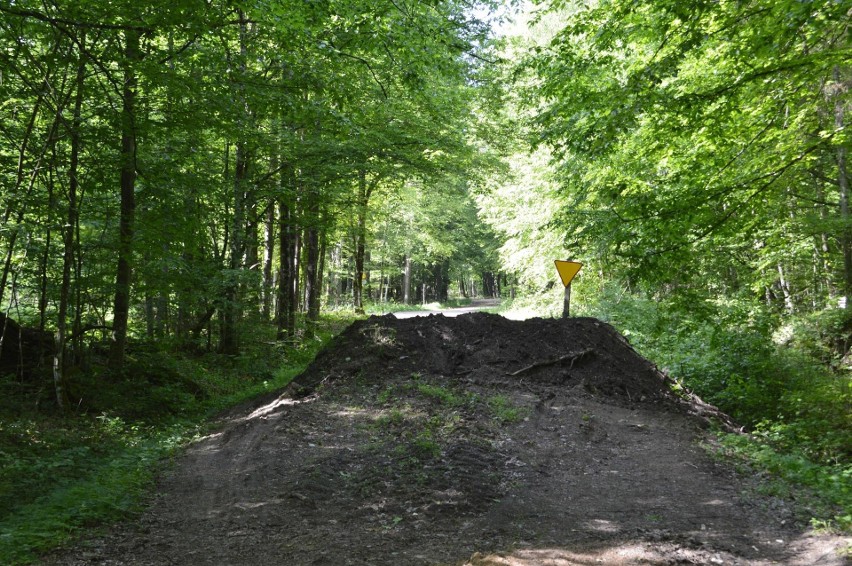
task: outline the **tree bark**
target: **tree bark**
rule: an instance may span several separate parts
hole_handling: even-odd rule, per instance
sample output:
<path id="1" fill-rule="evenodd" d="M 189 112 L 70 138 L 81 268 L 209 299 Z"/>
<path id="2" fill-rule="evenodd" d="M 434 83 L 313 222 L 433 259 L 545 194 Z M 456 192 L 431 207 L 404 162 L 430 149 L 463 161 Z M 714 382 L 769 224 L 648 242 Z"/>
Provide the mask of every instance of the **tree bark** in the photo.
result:
<path id="1" fill-rule="evenodd" d="M 782 264 L 777 264 L 777 269 L 779 276 L 779 286 L 783 294 L 785 309 L 791 314 L 795 311 L 791 293 L 789 282 L 785 274 Z"/>
<path id="2" fill-rule="evenodd" d="M 232 215 L 229 261 L 229 280 L 225 290 L 219 351 L 227 355 L 237 355 L 239 351 L 239 340 L 237 332 L 237 324 L 241 314 L 239 291 L 240 283 L 238 274 L 244 266 L 243 258 L 245 250 L 245 184 L 247 179 L 248 157 L 245 142 L 240 141 L 236 144 L 235 153 L 235 166 L 233 192 L 234 208 Z"/>
<path id="3" fill-rule="evenodd" d="M 275 249 L 275 202 L 270 202 L 266 208 L 265 219 L 265 247 L 263 273 L 263 294 L 262 313 L 264 320 L 269 320 L 272 308 L 273 290 L 273 261 Z"/>
<path id="4" fill-rule="evenodd" d="M 842 143 L 837 147 L 838 186 L 840 194 L 840 212 L 843 223 L 843 230 L 841 240 L 844 263 L 844 294 L 846 298 L 846 306 L 847 312 L 852 312 L 852 229 L 849 225 L 850 220 L 849 209 L 849 181 L 847 171 L 847 148 Z M 845 111 L 845 98 L 842 94 L 845 90 L 841 77 L 839 66 L 835 66 L 833 74 L 836 85 L 834 116 L 835 127 L 838 131 L 844 127 Z"/>
<path id="5" fill-rule="evenodd" d="M 306 257 L 303 267 L 305 283 L 305 299 L 308 323 L 312 323 L 318 320 L 319 316 L 319 297 L 320 291 L 318 287 L 319 241 L 319 233 L 316 226 L 309 226 L 305 232 L 305 239 Z"/>
<path id="6" fill-rule="evenodd" d="M 78 224 L 77 194 L 78 190 L 78 170 L 81 139 L 80 133 L 82 104 L 84 95 L 85 63 L 85 55 L 81 52 L 79 56 L 76 78 L 76 92 L 73 111 L 72 127 L 70 133 L 71 149 L 69 165 L 69 173 L 67 220 L 62 229 L 63 249 L 63 264 L 57 318 L 57 328 L 54 338 L 53 376 L 55 393 L 58 407 L 63 411 L 67 406 L 66 366 L 65 359 L 67 318 L 71 286 L 71 275 L 75 262 L 75 234 Z M 82 35 L 80 41 L 82 46 L 85 40 Z"/>
<path id="7" fill-rule="evenodd" d="M 411 276 L 412 274 L 411 257 L 406 254 L 404 262 L 403 289 L 403 301 L 405 305 L 411 304 L 411 298 L 410 294 L 411 288 Z"/>
<path id="8" fill-rule="evenodd" d="M 321 291 L 319 283 L 320 243 L 320 215 L 319 210 L 320 192 L 318 187 L 312 186 L 303 192 L 305 203 L 303 218 L 304 217 L 306 226 L 304 232 L 305 260 L 302 266 L 304 277 L 304 300 L 307 324 L 307 331 L 310 336 L 313 332 L 313 325 L 319 319 L 320 297 Z"/>
<path id="9" fill-rule="evenodd" d="M 125 44 L 124 81 L 122 93 L 120 203 L 118 261 L 116 277 L 113 317 L 112 343 L 109 355 L 109 368 L 114 371 L 120 371 L 124 364 L 127 338 L 132 270 L 133 239 L 135 214 L 136 146 L 136 111 L 135 104 L 137 84 L 135 65 L 141 58 L 140 45 L 140 31 L 128 28 L 125 32 Z"/>
<path id="10" fill-rule="evenodd" d="M 230 275 L 225 289 L 219 348 L 220 354 L 235 355 L 239 353 L 239 339 L 237 331 L 237 325 L 242 313 L 239 294 L 240 286 L 239 274 L 244 267 L 244 256 L 246 249 L 246 190 L 249 162 L 249 154 L 247 144 L 243 139 L 236 142 L 235 155 L 235 165 L 233 189 L 233 208 L 229 261 Z M 244 12 L 239 9 L 240 75 L 239 80 L 244 81 L 246 70 L 248 23 Z M 249 109 L 245 100 L 242 99 L 243 127 L 249 127 L 245 120 L 249 115 Z"/>
<path id="11" fill-rule="evenodd" d="M 278 340 L 293 336 L 295 332 L 295 311 L 296 307 L 295 282 L 295 251 L 296 245 L 292 223 L 292 213 L 291 208 L 286 201 L 286 197 L 282 196 L 279 201 L 279 225 L 278 229 L 279 241 L 278 251 L 279 255 L 278 295 L 276 303 L 276 319 L 278 330 Z"/>
<path id="12" fill-rule="evenodd" d="M 363 301 L 363 284 L 366 249 L 366 229 L 369 201 L 374 190 L 378 184 L 380 177 L 376 176 L 368 182 L 366 172 L 362 169 L 359 173 L 357 209 L 357 227 L 355 253 L 355 270 L 353 276 L 353 301 L 356 313 L 364 314 Z"/>

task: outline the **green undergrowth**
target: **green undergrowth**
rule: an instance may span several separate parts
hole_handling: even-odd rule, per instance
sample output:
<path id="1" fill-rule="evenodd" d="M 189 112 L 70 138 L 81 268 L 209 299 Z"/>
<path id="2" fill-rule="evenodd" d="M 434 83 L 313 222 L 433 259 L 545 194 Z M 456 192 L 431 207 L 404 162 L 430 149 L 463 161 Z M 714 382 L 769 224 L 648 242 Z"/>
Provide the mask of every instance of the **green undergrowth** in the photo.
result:
<path id="1" fill-rule="evenodd" d="M 852 373 L 842 360 L 844 353 L 838 345 L 847 342 L 845 312 L 838 308 L 795 317 L 775 312 L 749 302 L 696 296 L 668 300 L 617 293 L 607 290 L 587 312 L 613 324 L 641 353 L 670 375 L 679 386 L 694 392 L 731 416 L 751 434 L 725 437 L 725 452 L 772 477 L 773 481 L 813 492 L 815 504 L 810 506 L 814 522 L 829 522 L 847 530 L 852 526 L 848 513 L 836 510 L 852 508 L 852 379 Z"/>
<path id="2" fill-rule="evenodd" d="M 76 410 L 63 416 L 35 406 L 48 407 L 39 390 L 10 378 L 0 378 L 0 393 L 4 393 L 0 421 L 0 565 L 29 564 L 41 555 L 82 535 L 94 535 L 100 527 L 131 517 L 140 510 L 156 474 L 177 450 L 205 432 L 213 415 L 257 395 L 283 387 L 307 366 L 321 347 L 350 321 L 344 317 L 324 318 L 313 338 L 303 340 L 296 346 L 283 346 L 275 342 L 272 329 L 257 327 L 246 337 L 243 355 L 235 357 L 208 354 L 192 356 L 145 349 L 141 344 L 132 347 L 126 370 L 122 375 L 84 374 L 74 375 L 71 390 Z"/>
<path id="3" fill-rule="evenodd" d="M 813 527 L 825 530 L 852 533 L 852 464 L 817 464 L 803 454 L 789 450 L 782 452 L 773 447 L 770 440 L 763 434 L 749 435 L 728 434 L 720 437 L 718 453 L 727 460 L 739 465 L 744 465 L 750 473 L 757 472 L 764 476 L 759 489 L 762 494 L 797 500 L 801 508 L 800 514 L 805 512 Z"/>

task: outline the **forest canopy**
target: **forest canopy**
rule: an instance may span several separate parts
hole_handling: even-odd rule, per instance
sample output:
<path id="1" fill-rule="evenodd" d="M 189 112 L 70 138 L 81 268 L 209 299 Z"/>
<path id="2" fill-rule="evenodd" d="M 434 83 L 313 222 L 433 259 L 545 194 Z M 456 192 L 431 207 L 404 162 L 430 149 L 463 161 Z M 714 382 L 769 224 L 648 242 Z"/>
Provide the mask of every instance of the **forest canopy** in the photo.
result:
<path id="1" fill-rule="evenodd" d="M 183 0 L 164 2 L 17 2 L 0 5 L 3 66 L 0 158 L 3 170 L 0 299 L 5 313 L 56 335 L 58 403 L 64 404 L 63 369 L 78 362 L 91 339 L 108 338 L 110 368 L 122 369 L 128 337 L 168 339 L 234 354 L 240 350 L 239 326 L 254 320 L 274 321 L 281 339 L 295 337 L 299 316 L 315 322 L 322 302 L 362 307 L 365 297 L 411 302 L 416 291 L 426 300 L 447 300 L 450 277 L 466 282 L 498 270 L 492 255 L 468 241 L 488 235 L 468 194 L 468 168 L 479 169 L 490 157 L 474 149 L 473 97 L 488 29 L 463 2 L 209 2 Z M 453 204 L 435 210 L 436 198 Z"/>

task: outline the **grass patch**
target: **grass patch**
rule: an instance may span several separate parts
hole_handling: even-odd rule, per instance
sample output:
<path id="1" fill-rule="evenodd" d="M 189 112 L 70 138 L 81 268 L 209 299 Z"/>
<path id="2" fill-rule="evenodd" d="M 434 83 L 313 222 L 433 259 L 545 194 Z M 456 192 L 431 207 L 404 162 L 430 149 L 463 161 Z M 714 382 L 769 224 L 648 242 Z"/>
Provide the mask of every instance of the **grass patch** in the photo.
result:
<path id="1" fill-rule="evenodd" d="M 416 386 L 418 392 L 427 397 L 436 400 L 442 404 L 451 407 L 455 407 L 463 405 L 466 401 L 464 397 L 454 392 L 447 388 L 441 386 L 424 383 L 418 383 Z"/>
<path id="2" fill-rule="evenodd" d="M 763 494 L 788 498 L 793 497 L 800 502 L 804 502 L 812 525 L 852 534 L 852 465 L 847 464 L 830 465 L 814 463 L 801 453 L 778 451 L 759 437 L 731 434 L 720 436 L 720 446 L 717 450 L 722 457 L 747 468 L 768 474 L 771 478 L 760 487 Z"/>
<path id="3" fill-rule="evenodd" d="M 498 421 L 502 424 L 507 424 L 521 421 L 525 416 L 525 411 L 521 408 L 514 406 L 509 398 L 504 395 L 496 395 L 488 398 L 487 402 L 488 406 L 494 417 Z"/>
<path id="4" fill-rule="evenodd" d="M 206 430 L 210 416 L 257 395 L 283 387 L 305 368 L 324 344 L 350 321 L 341 317 L 323 319 L 316 336 L 293 346 L 281 346 L 268 336 L 253 336 L 243 355 L 234 358 L 210 354 L 192 357 L 140 349 L 131 353 L 127 370 L 120 376 L 76 375 L 73 392 L 79 401 L 79 412 L 63 416 L 23 408 L 36 406 L 26 394 L 18 393 L 14 407 L 5 406 L 4 415 L 0 420 L 0 564 L 23 565 L 37 561 L 40 555 L 115 521 L 126 520 L 140 511 L 155 476 L 166 460 Z M 2 382 L 4 391 L 16 389 L 13 379 Z"/>

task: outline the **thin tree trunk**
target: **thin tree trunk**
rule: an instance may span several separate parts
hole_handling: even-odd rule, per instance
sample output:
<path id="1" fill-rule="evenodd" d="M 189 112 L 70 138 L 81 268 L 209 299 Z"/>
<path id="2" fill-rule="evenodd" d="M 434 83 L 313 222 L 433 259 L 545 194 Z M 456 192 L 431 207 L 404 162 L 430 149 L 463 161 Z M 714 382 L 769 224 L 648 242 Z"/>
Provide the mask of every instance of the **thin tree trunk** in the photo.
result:
<path id="1" fill-rule="evenodd" d="M 72 239 L 74 280 L 78 282 L 82 280 L 83 264 L 83 258 L 80 233 L 80 210 L 83 199 L 83 192 L 75 175 L 75 186 L 79 193 L 75 196 L 76 200 L 73 211 L 74 221 L 69 230 L 73 230 Z M 82 330 L 83 322 L 83 292 L 82 285 L 77 284 L 73 303 L 74 309 L 74 317 L 72 325 L 72 350 L 74 354 L 74 362 L 79 364 L 82 354 L 83 334 Z M 70 194 L 69 197 L 69 218 L 72 211 L 70 207 Z"/>
<path id="2" fill-rule="evenodd" d="M 838 186 L 840 194 L 840 212 L 843 223 L 842 244 L 844 263 L 844 294 L 846 298 L 846 310 L 852 313 L 852 230 L 849 226 L 850 217 L 849 212 L 849 181 L 847 171 L 847 147 L 841 143 L 837 149 L 838 179 Z M 841 78 L 839 66 L 835 66 L 833 75 L 838 91 L 835 97 L 835 106 L 834 113 L 835 127 L 838 131 L 844 127 L 845 109 L 845 103 L 846 97 L 842 96 L 844 90 Z"/>
<path id="3" fill-rule="evenodd" d="M 317 315 L 318 315 L 321 307 L 320 300 L 323 294 L 324 274 L 326 265 L 327 243 L 327 233 L 324 228 L 320 230 L 319 242 L 320 240 L 319 255 L 319 261 L 317 273 Z"/>
<path id="4" fill-rule="evenodd" d="M 301 280 L 300 276 L 302 259 L 303 245 L 303 232 L 301 228 L 294 223 L 293 228 L 293 246 L 292 257 L 293 265 L 291 269 L 293 293 L 293 308 L 290 314 L 291 319 L 290 326 L 295 329 L 295 320 L 297 312 L 302 312 L 303 308 L 301 289 Z M 293 214 L 294 219 L 296 214 Z"/>
<path id="5" fill-rule="evenodd" d="M 236 142 L 235 155 L 235 166 L 233 188 L 234 207 L 232 216 L 229 267 L 231 272 L 230 279 L 226 287 L 222 311 L 221 332 L 219 350 L 222 354 L 235 355 L 239 353 L 239 338 L 237 332 L 237 323 L 241 316 L 241 309 L 239 293 L 240 283 L 237 275 L 244 266 L 244 255 L 246 251 L 246 187 L 249 163 L 249 153 L 246 141 L 241 140 Z M 242 79 L 246 71 L 248 23 L 244 12 L 239 9 L 240 72 Z M 243 99 L 242 106 L 243 117 L 247 118 L 249 113 L 247 102 Z M 244 122 L 243 127 L 249 127 Z"/>
<path id="6" fill-rule="evenodd" d="M 411 303 L 410 290 L 411 292 L 411 277 L 412 273 L 411 264 L 411 257 L 406 254 L 404 262 L 403 289 L 403 302 L 407 305 Z"/>
<path id="7" fill-rule="evenodd" d="M 276 319 L 279 339 L 293 336 L 295 332 L 295 324 L 294 311 L 295 307 L 293 267 L 295 262 L 293 256 L 294 250 L 293 231 L 291 223 L 291 211 L 283 196 L 279 202 L 279 225 L 278 229 L 279 241 L 278 251 L 279 255 L 278 295 L 276 303 Z"/>
<path id="8" fill-rule="evenodd" d="M 45 238 L 45 245 L 41 261 L 40 271 L 41 273 L 41 281 L 39 299 L 39 330 L 44 331 L 46 322 L 46 314 L 48 299 L 47 293 L 48 281 L 48 268 L 52 236 L 53 211 L 55 206 L 55 190 L 53 172 L 50 170 L 48 182 L 48 205 L 46 221 Z"/>
<path id="9" fill-rule="evenodd" d="M 355 254 L 355 268 L 353 276 L 353 303 L 357 313 L 363 313 L 363 280 L 366 233 L 366 216 L 368 203 L 366 198 L 367 190 L 366 172 L 362 170 L 359 174 L 357 220 L 357 224 Z"/>
<path id="10" fill-rule="evenodd" d="M 82 104 L 84 96 L 85 56 L 81 51 L 78 61 L 76 80 L 76 92 L 73 111 L 72 129 L 70 133 L 71 147 L 69 166 L 69 174 L 67 220 L 62 228 L 63 248 L 63 262 L 57 318 L 57 328 L 54 339 L 53 381 L 58 408 L 63 411 L 67 406 L 67 380 L 65 354 L 66 330 L 71 284 L 71 275 L 75 262 L 75 233 L 78 229 L 78 170 L 81 139 L 80 133 Z M 85 43 L 85 36 L 81 36 L 80 41 L 82 47 Z"/>
<path id="11" fill-rule="evenodd" d="M 219 351 L 224 354 L 235 355 L 239 353 L 239 343 L 236 326 L 241 314 L 241 309 L 239 303 L 239 282 L 237 274 L 243 267 L 244 243 L 244 211 L 245 198 L 244 186 L 246 181 L 248 164 L 245 142 L 237 142 L 235 153 L 235 166 L 233 196 L 234 200 L 231 227 L 229 266 L 231 272 L 230 279 L 226 288 L 222 316 L 222 321 Z"/>
<path id="12" fill-rule="evenodd" d="M 303 267 L 305 282 L 305 298 L 308 323 L 312 323 L 318 320 L 319 314 L 319 297 L 318 278 L 317 274 L 319 259 L 319 234 L 316 226 L 310 226 L 305 233 L 306 260 Z"/>
<path id="13" fill-rule="evenodd" d="M 273 277 L 273 261 L 275 249 L 275 202 L 270 202 L 266 208 L 265 217 L 265 247 L 263 273 L 263 296 L 262 311 L 263 319 L 268 321 L 271 314 L 274 284 Z"/>
<path id="14" fill-rule="evenodd" d="M 355 253 L 355 271 L 353 275 L 353 303 L 357 313 L 363 314 L 363 284 L 366 249 L 366 228 L 369 200 L 380 179 L 377 175 L 368 183 L 366 176 L 366 171 L 362 170 L 359 173 L 357 210 L 357 227 Z"/>
<path id="15" fill-rule="evenodd" d="M 112 342 L 109 357 L 109 368 L 114 371 L 121 370 L 124 364 L 128 326 L 132 269 L 133 240 L 135 215 L 136 145 L 135 103 L 137 84 L 135 65 L 141 58 L 140 45 L 140 34 L 139 30 L 127 29 L 125 33 L 125 55 L 124 82 L 122 94 L 121 133 L 121 155 L 119 236 L 118 257 L 113 314 Z"/>
<path id="16" fill-rule="evenodd" d="M 150 340 L 154 338 L 155 332 L 155 313 L 154 298 L 146 291 L 145 298 L 145 310 L 146 332 L 146 337 Z"/>
<path id="17" fill-rule="evenodd" d="M 787 312 L 792 314 L 794 311 L 794 305 L 792 299 L 789 283 L 785 275 L 782 264 L 781 266 L 780 262 L 777 266 L 777 270 L 779 275 L 779 285 L 783 295 L 785 308 Z"/>

